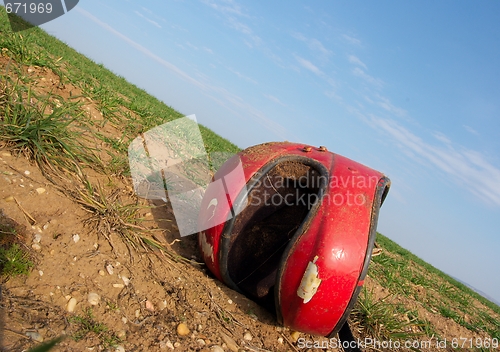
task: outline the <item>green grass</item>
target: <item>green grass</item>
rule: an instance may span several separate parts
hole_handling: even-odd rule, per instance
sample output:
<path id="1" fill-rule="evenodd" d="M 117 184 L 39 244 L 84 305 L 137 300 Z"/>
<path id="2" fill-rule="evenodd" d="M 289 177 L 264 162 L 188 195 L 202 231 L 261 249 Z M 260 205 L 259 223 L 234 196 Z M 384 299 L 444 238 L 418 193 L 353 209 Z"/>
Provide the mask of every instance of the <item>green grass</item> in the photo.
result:
<path id="1" fill-rule="evenodd" d="M 488 314 L 476 308 L 473 303 L 475 300 L 492 310 L 495 314 L 500 314 L 500 308 L 496 305 L 453 278 L 432 266 L 381 234 L 377 234 L 377 243 L 386 251 L 381 255 L 374 258 L 368 274 L 393 294 L 403 296 L 415 300 L 430 312 L 439 314 L 454 321 L 458 324 L 473 332 L 484 331 L 493 338 L 500 338 L 500 319 L 492 317 Z M 426 294 L 418 294 L 416 286 L 421 287 Z M 470 317 L 467 322 L 466 316 Z M 426 329 L 430 331 L 428 326 Z"/>
<path id="2" fill-rule="evenodd" d="M 11 277 L 19 275 L 26 275 L 30 272 L 33 267 L 34 263 L 30 260 L 26 251 L 22 249 L 18 244 L 14 244 L 7 248 L 0 248 L 0 266 L 1 272 L 4 277 Z"/>
<path id="3" fill-rule="evenodd" d="M 97 336 L 104 348 L 115 346 L 120 342 L 120 339 L 113 334 L 105 324 L 96 321 L 93 315 L 93 312 L 91 308 L 89 308 L 84 311 L 82 315 L 71 316 L 68 320 L 71 324 L 75 325 L 76 331 L 72 334 L 72 338 L 78 341 L 82 340 L 84 338 L 89 334 L 94 334 Z"/>
<path id="4" fill-rule="evenodd" d="M 18 232 L 16 228 L 16 224 L 5 216 L 0 209 L 0 275 L 3 280 L 7 280 L 10 278 L 20 275 L 28 275 L 34 265 L 27 250 L 19 244 L 21 242 L 18 237 Z"/>
<path id="5" fill-rule="evenodd" d="M 411 328 L 417 325 L 416 319 L 404 320 L 403 317 L 407 316 L 408 311 L 403 306 L 390 303 L 383 299 L 376 300 L 371 292 L 364 287 L 351 314 L 351 318 L 355 320 L 361 333 L 361 336 L 372 336 L 381 340 L 390 340 L 408 339 L 420 334 L 414 332 Z"/>

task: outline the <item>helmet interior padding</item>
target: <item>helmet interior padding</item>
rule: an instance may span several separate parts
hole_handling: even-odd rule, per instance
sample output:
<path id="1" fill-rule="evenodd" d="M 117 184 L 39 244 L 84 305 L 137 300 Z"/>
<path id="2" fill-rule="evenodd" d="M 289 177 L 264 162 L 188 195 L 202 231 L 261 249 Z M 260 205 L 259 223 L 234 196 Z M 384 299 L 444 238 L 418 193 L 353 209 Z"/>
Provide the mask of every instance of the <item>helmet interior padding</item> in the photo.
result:
<path id="1" fill-rule="evenodd" d="M 271 311 L 275 310 L 274 289 L 277 273 L 283 252 L 294 235 L 301 225 L 319 196 L 319 173 L 312 167 L 297 161 L 284 161 L 276 165 L 265 174 L 261 174 L 259 179 L 249 191 L 247 205 L 242 212 L 237 215 L 231 233 L 228 255 L 228 269 L 230 278 L 241 291 Z"/>

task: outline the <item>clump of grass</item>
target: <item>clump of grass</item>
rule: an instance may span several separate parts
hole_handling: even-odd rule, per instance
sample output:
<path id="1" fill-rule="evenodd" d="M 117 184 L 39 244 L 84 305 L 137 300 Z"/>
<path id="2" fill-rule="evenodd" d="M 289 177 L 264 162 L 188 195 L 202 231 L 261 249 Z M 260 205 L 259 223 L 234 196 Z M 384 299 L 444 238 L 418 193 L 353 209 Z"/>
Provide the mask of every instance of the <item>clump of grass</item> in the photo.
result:
<path id="1" fill-rule="evenodd" d="M 5 216 L 0 209 L 0 273 L 2 278 L 7 279 L 19 275 L 28 275 L 34 265 L 29 255 L 28 251 L 23 248 L 19 243 L 18 234 L 16 228 L 16 224 L 10 219 Z"/>
<path id="2" fill-rule="evenodd" d="M 405 315 L 398 311 L 399 307 L 386 301 L 386 298 L 380 300 L 376 300 L 371 292 L 363 288 L 356 304 L 351 313 L 351 317 L 357 326 L 362 336 L 371 336 L 381 340 L 398 339 L 406 339 L 418 335 L 412 331 L 411 327 L 416 324 L 414 320 L 404 321 L 396 317 Z"/>
<path id="3" fill-rule="evenodd" d="M 0 46 L 2 53 L 10 58 L 19 64 L 43 67 L 49 68 L 61 78 L 62 76 L 62 71 L 58 65 L 59 59 L 55 60 L 50 57 L 45 49 L 37 43 L 37 36 L 31 32 L 16 33 L 3 31 L 2 35 L 0 37 Z"/>
<path id="4" fill-rule="evenodd" d="M 16 243 L 7 248 L 0 248 L 0 266 L 1 272 L 4 277 L 11 277 L 19 275 L 26 275 L 30 272 L 34 265 L 30 259 L 26 251 L 25 251 Z"/>
<path id="5" fill-rule="evenodd" d="M 76 122 L 81 113 L 77 103 L 56 104 L 50 97 L 43 97 L 36 95 L 30 87 L 26 87 L 8 77 L 1 77 L 0 84 L 0 133 L 3 143 L 8 147 L 23 154 L 30 159 L 35 161 L 43 171 L 61 169 L 74 171 L 79 169 L 79 164 L 83 163 L 96 167 L 100 167 L 100 162 L 91 149 L 83 144 L 85 139 L 83 132 L 76 129 Z"/>
<path id="6" fill-rule="evenodd" d="M 85 187 L 83 190 L 79 189 L 68 194 L 87 211 L 91 214 L 85 223 L 91 226 L 101 234 L 111 243 L 110 234 L 117 233 L 129 244 L 135 249 L 137 249 L 137 244 L 142 243 L 138 234 L 139 231 L 145 231 L 146 229 L 136 224 L 137 220 L 137 213 L 139 206 L 132 204 L 123 205 L 119 196 L 119 190 L 115 190 L 112 194 L 107 195 L 101 186 L 95 186 L 89 181 L 85 179 Z"/>
<path id="7" fill-rule="evenodd" d="M 75 341 L 79 341 L 86 337 L 90 333 L 97 335 L 102 345 L 106 348 L 111 347 L 116 345 L 120 342 L 119 338 L 109 331 L 108 327 L 104 324 L 96 321 L 93 315 L 92 309 L 88 307 L 88 309 L 84 311 L 83 315 L 78 315 L 68 318 L 69 322 L 77 325 L 77 330 L 72 336 Z"/>
<path id="8" fill-rule="evenodd" d="M 65 190 L 68 195 L 83 207 L 91 215 L 84 221 L 87 225 L 92 227 L 107 239 L 111 246 L 114 245 L 110 235 L 117 234 L 129 246 L 136 250 L 140 247 L 144 249 L 148 249 L 152 248 L 166 251 L 163 245 L 159 242 L 144 234 L 149 230 L 139 224 L 141 220 L 138 216 L 138 210 L 145 207 L 137 204 L 123 204 L 119 196 L 119 190 L 115 190 L 111 194 L 107 194 L 101 186 L 94 186 L 89 180 L 85 181 L 85 189 L 78 189 L 74 191 Z"/>

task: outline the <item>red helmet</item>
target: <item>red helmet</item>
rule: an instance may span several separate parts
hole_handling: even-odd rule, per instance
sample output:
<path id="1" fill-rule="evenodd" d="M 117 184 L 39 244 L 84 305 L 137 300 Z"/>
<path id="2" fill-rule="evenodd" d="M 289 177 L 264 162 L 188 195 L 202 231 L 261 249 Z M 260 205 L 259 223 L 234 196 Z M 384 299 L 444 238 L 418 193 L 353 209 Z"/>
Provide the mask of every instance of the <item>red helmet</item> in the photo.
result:
<path id="1" fill-rule="evenodd" d="M 362 287 L 367 271 L 375 239 L 379 209 L 389 189 L 390 180 L 379 172 L 339 155 L 327 151 L 325 147 L 316 147 L 286 142 L 261 144 L 244 150 L 227 161 L 216 173 L 203 198 L 199 219 L 199 245 L 207 266 L 219 280 L 264 306 L 275 311 L 279 322 L 295 330 L 316 335 L 333 336 L 344 325 Z"/>

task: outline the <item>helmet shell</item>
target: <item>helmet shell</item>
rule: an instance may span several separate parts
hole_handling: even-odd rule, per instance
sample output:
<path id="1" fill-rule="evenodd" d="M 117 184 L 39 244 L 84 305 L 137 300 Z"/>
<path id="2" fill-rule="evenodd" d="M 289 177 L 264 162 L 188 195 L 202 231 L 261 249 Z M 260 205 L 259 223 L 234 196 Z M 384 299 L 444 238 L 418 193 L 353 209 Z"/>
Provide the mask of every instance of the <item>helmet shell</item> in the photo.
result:
<path id="1" fill-rule="evenodd" d="M 217 278 L 230 287 L 253 298 L 258 302 L 274 308 L 279 322 L 295 330 L 316 335 L 331 336 L 337 333 L 347 319 L 363 284 L 375 239 L 379 209 L 389 189 L 390 180 L 381 173 L 340 155 L 329 152 L 325 148 L 286 142 L 275 142 L 250 147 L 232 157 L 217 171 L 203 198 L 199 218 L 199 245 L 207 266 Z M 307 207 L 290 203 L 276 205 L 272 202 L 256 204 L 255 200 L 292 200 L 299 203 L 308 197 Z M 262 196 L 268 190 L 263 186 L 268 179 L 272 196 Z M 285 177 L 288 183 L 279 183 L 278 175 Z M 265 220 L 274 217 L 275 222 L 267 226 Z M 286 235 L 279 231 L 286 228 Z M 271 232 L 274 237 L 265 236 Z"/>

